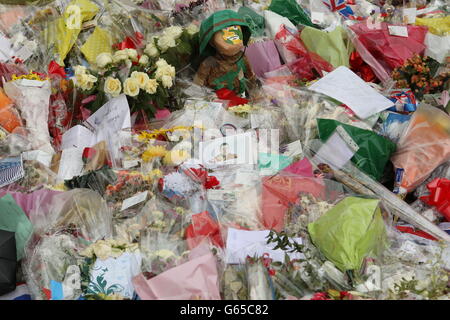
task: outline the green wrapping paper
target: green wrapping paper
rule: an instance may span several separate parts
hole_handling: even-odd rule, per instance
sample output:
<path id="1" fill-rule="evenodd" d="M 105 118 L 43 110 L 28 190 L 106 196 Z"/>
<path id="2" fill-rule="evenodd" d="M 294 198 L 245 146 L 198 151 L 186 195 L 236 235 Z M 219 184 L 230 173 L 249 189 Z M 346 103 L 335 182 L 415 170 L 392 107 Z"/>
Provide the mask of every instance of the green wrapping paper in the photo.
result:
<path id="1" fill-rule="evenodd" d="M 336 27 L 332 32 L 328 32 L 309 27 L 305 27 L 301 32 L 301 38 L 308 50 L 317 54 L 336 68 L 340 66 L 344 66 L 349 67 L 349 56 L 352 49 L 351 44 L 344 39 L 345 31 L 340 27 Z"/>
<path id="2" fill-rule="evenodd" d="M 249 26 L 251 30 L 253 38 L 254 37 L 261 37 L 264 35 L 265 27 L 265 21 L 264 17 L 258 14 L 253 10 L 248 7 L 241 7 L 238 12 L 239 15 L 243 17 L 243 18 Z"/>
<path id="3" fill-rule="evenodd" d="M 318 27 L 312 23 L 310 18 L 298 4 L 295 0 L 272 0 L 271 4 L 268 9 L 271 11 L 276 13 L 289 19 L 293 24 L 297 26 L 301 24 L 302 25 L 312 27 Z"/>
<path id="4" fill-rule="evenodd" d="M 21 208 L 17 204 L 14 199 L 10 194 L 8 194 L 1 198 L 0 199 L 0 230 L 3 230 L 15 233 L 17 256 L 17 261 L 21 260 L 24 256 L 24 249 L 28 240 L 31 236 L 33 232 L 33 226 L 28 218 Z"/>
<path id="5" fill-rule="evenodd" d="M 380 208 L 378 199 L 368 199 L 357 197 L 347 197 L 341 201 L 316 221 L 308 225 L 308 229 L 313 242 L 325 256 L 329 260 L 335 264 L 337 268 L 344 272 L 348 270 L 359 270 L 365 257 L 377 254 L 385 242 L 386 236 L 386 231 Z"/>
<path id="6" fill-rule="evenodd" d="M 395 152 L 396 146 L 393 142 L 371 131 L 344 124 L 335 120 L 325 119 L 317 119 L 320 141 L 325 142 L 332 135 L 338 126 L 342 126 L 358 146 L 359 150 L 354 155 L 351 160 L 356 166 L 358 168 L 376 180 L 380 180 L 383 175 L 385 167 L 390 158 L 391 154 Z"/>

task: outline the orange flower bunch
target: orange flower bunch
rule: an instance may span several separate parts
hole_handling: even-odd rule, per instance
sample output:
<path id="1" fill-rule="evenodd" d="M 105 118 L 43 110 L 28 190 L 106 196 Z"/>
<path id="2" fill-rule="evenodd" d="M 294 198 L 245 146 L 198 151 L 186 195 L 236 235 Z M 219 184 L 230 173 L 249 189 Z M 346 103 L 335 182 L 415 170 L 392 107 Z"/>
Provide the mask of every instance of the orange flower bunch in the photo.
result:
<path id="1" fill-rule="evenodd" d="M 438 93 L 444 90 L 448 84 L 450 75 L 448 71 L 441 72 L 440 74 L 433 77 L 433 73 L 438 69 L 439 63 L 432 59 L 426 56 L 422 57 L 416 53 L 412 58 L 408 59 L 403 66 L 395 69 L 392 74 L 392 78 L 396 81 L 396 88 L 411 88 L 417 99 L 421 99 L 426 94 Z"/>

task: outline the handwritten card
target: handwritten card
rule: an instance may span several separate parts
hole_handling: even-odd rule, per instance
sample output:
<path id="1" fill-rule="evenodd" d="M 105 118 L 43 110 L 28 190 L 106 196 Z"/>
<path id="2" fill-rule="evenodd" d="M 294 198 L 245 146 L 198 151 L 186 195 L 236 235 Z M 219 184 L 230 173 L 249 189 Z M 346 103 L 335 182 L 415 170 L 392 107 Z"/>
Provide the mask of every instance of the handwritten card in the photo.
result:
<path id="1" fill-rule="evenodd" d="M 347 67 L 341 66 L 328 74 L 310 86 L 309 89 L 329 96 L 347 105 L 360 119 L 365 119 L 394 105 L 394 103 L 379 93 L 353 72 Z"/>
<path id="2" fill-rule="evenodd" d="M 340 169 L 354 156 L 355 152 L 345 141 L 336 130 L 333 134 L 322 146 L 314 157 L 317 162 L 326 163 L 335 169 Z"/>
<path id="3" fill-rule="evenodd" d="M 267 244 L 267 237 L 270 232 L 269 230 L 257 231 L 237 230 L 239 229 L 228 228 L 227 245 L 227 264 L 237 264 L 245 262 L 247 256 L 253 257 L 257 256 L 261 257 L 267 252 L 272 260 L 283 262 L 285 257 L 286 252 L 280 249 L 274 250 L 276 244 L 274 243 Z M 293 259 L 300 259 L 305 257 L 300 253 L 287 253 Z M 302 238 L 292 238 L 290 240 L 299 244 L 302 244 Z"/>

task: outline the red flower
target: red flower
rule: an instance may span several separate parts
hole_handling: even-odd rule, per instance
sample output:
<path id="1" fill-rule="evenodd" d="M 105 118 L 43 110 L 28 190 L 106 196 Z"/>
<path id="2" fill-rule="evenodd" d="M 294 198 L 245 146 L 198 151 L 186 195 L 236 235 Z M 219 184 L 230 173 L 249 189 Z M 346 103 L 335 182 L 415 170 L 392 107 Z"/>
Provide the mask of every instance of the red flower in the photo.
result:
<path id="1" fill-rule="evenodd" d="M 326 292 L 318 292 L 320 293 L 315 293 L 313 297 L 309 300 L 331 300 Z"/>

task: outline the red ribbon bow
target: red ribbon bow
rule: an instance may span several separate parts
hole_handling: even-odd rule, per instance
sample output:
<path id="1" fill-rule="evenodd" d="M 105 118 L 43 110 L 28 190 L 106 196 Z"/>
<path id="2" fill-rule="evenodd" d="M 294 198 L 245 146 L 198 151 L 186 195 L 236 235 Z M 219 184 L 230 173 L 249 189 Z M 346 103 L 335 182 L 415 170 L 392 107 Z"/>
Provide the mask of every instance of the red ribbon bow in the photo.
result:
<path id="1" fill-rule="evenodd" d="M 431 206 L 435 206 L 440 213 L 445 217 L 447 221 L 450 221 L 450 180 L 443 178 L 436 178 L 426 186 L 430 192 L 431 195 L 419 197 L 422 201 Z"/>
<path id="2" fill-rule="evenodd" d="M 237 96 L 235 92 L 226 88 L 222 88 L 222 89 L 216 91 L 216 94 L 219 99 L 224 100 L 228 100 L 229 102 L 228 107 L 231 107 L 246 104 L 250 101 L 248 100 Z"/>
<path id="3" fill-rule="evenodd" d="M 113 48 L 117 50 L 132 49 L 136 49 L 136 48 L 141 46 L 144 38 L 143 34 L 139 32 L 135 32 L 135 35 L 132 37 L 127 36 L 122 42 L 113 45 Z"/>

